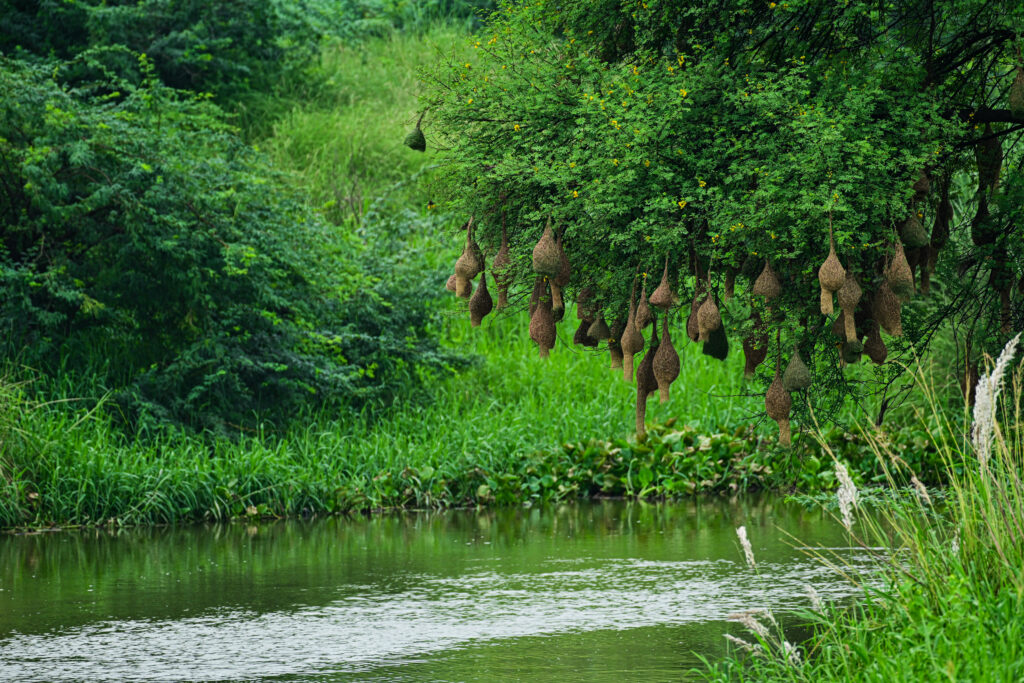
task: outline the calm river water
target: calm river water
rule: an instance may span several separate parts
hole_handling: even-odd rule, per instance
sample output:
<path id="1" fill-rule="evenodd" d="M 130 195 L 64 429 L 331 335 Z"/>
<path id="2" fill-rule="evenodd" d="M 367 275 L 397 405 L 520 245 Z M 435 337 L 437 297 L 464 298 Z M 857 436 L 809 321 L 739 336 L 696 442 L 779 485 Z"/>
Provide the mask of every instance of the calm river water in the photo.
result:
<path id="1" fill-rule="evenodd" d="M 745 635 L 727 616 L 751 608 L 768 607 L 784 618 L 786 611 L 808 606 L 805 584 L 812 584 L 827 599 L 841 599 L 857 592 L 795 546 L 787 533 L 812 547 L 835 549 L 854 565 L 866 562 L 849 544 L 840 525 L 826 515 L 768 497 L 744 497 L 657 505 L 616 501 L 546 508 L 410 513 L 362 518 L 141 530 L 72 532 L 0 537 L 0 681 L 124 681 L 235 680 L 329 681 L 678 680 L 700 664 L 696 654 L 714 658 L 725 652 L 724 632 Z M 745 567 L 734 531 L 745 524 L 759 565 L 756 573 Z"/>

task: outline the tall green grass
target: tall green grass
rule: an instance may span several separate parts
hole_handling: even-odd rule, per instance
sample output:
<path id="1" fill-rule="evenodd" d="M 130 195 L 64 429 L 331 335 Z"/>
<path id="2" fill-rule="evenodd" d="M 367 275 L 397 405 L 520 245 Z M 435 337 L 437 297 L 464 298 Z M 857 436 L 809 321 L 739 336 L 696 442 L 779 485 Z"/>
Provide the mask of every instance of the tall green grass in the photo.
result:
<path id="1" fill-rule="evenodd" d="M 918 385 L 923 394 L 920 418 L 943 426 L 932 433 L 932 444 L 941 454 L 948 482 L 944 504 L 914 485 L 914 473 L 882 437 L 869 440 L 878 460 L 884 465 L 891 487 L 909 492 L 904 498 L 890 498 L 867 515 L 856 515 L 851 541 L 877 552 L 885 588 L 865 591 L 865 602 L 850 609 L 833 608 L 810 616 L 815 634 L 804 646 L 800 665 L 780 651 L 774 638 L 761 639 L 762 650 L 755 656 L 736 656 L 712 667 L 708 677 L 717 680 L 793 681 L 1014 681 L 1024 679 L 1024 426 L 1024 367 L 1019 367 L 998 403 L 980 391 L 970 420 L 976 425 L 994 417 L 994 431 L 969 434 L 961 426 L 969 420 L 954 420 L 924 373 L 918 372 Z M 1003 382 L 1000 372 L 995 371 L 992 389 Z"/>
<path id="2" fill-rule="evenodd" d="M 547 361 L 540 359 L 528 338 L 526 317 L 522 314 L 490 320 L 472 331 L 461 315 L 449 322 L 450 343 L 484 358 L 469 370 L 437 382 L 430 391 L 386 407 L 368 408 L 358 415 L 318 412 L 283 431 L 240 436 L 237 441 L 215 440 L 188 433 L 166 433 L 147 441 L 128 440 L 99 408 L 86 412 L 61 401 L 32 404 L 20 384 L 3 383 L 4 450 L 0 465 L 0 525 L 101 523 L 113 519 L 125 524 L 224 518 L 247 513 L 280 515 L 336 512 L 355 507 L 457 504 L 489 499 L 477 490 L 481 483 L 496 489 L 502 476 L 519 477 L 531 457 L 541 464 L 564 443 L 628 437 L 632 432 L 636 385 L 624 383 L 621 372 L 608 369 L 607 356 L 569 345 L 567 324 L 562 325 L 560 342 Z M 703 433 L 738 424 L 754 413 L 758 398 L 715 398 L 713 393 L 740 394 L 740 358 L 733 356 L 724 364 L 701 355 L 694 344 L 682 347 L 683 369 L 672 399 L 664 405 L 650 399 L 649 419 L 660 420 L 679 415 Z M 57 395 L 56 385 L 44 393 Z"/>
<path id="3" fill-rule="evenodd" d="M 317 86 L 308 92 L 297 91 L 293 108 L 275 122 L 272 135 L 261 144 L 280 166 L 294 170 L 299 184 L 310 193 L 311 199 L 337 223 L 360 218 L 374 198 L 397 192 L 406 205 L 425 209 L 430 196 L 427 177 L 414 184 L 402 183 L 417 172 L 430 167 L 433 154 L 429 118 L 424 125 L 429 140 L 426 154 L 405 147 L 402 140 L 418 119 L 419 71 L 442 56 L 463 55 L 469 59 L 465 31 L 443 23 L 422 32 L 390 34 L 356 43 L 325 46 L 311 80 Z"/>

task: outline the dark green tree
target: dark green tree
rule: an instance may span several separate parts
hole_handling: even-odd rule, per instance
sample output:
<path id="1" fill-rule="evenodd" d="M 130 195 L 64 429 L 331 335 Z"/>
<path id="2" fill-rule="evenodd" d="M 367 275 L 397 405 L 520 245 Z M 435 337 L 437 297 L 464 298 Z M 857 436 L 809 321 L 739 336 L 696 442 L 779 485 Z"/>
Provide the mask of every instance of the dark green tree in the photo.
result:
<path id="1" fill-rule="evenodd" d="M 907 359 L 912 347 L 921 353 L 942 324 L 953 323 L 974 346 L 968 364 L 1024 326 L 1021 231 L 1024 191 L 1019 143 L 1024 125 L 1024 5 L 1008 1 L 729 0 L 712 4 L 664 0 L 600 0 L 578 4 L 541 0 L 505 4 L 473 40 L 478 53 L 472 62 L 440 64 L 426 76 L 427 143 L 441 146 L 450 206 L 476 218 L 478 240 L 494 254 L 504 219 L 511 248 L 511 271 L 523 291 L 533 287 L 530 253 L 548 219 L 560 231 L 572 267 L 571 296 L 588 288 L 609 322 L 625 319 L 634 282 L 642 280 L 649 294 L 658 283 L 665 263 L 679 302 L 669 313 L 675 328 L 710 294 L 718 304 L 733 350 L 744 340 L 752 358 L 768 353 L 759 371 L 765 386 L 799 349 L 812 374 L 811 392 L 794 387 L 794 409 L 799 413 L 811 405 L 827 417 L 850 393 L 891 390 L 902 369 L 890 361 L 876 369 L 874 382 L 854 384 L 839 369 L 867 353 L 876 361 Z M 829 316 L 817 273 L 829 254 L 831 236 L 841 269 L 853 277 Z M 712 356 L 723 352 L 721 331 L 708 339 Z M 778 281 L 755 284 L 767 265 Z M 844 306 L 854 320 L 836 320 Z"/>
<path id="2" fill-rule="evenodd" d="M 266 417 L 286 419 L 312 400 L 344 405 L 386 398 L 400 384 L 448 363 L 431 334 L 435 321 L 428 276 L 401 265 L 401 232 L 380 215 L 368 217 L 369 234 L 352 234 L 327 224 L 224 119 L 222 111 L 202 96 L 186 96 L 161 84 L 147 58 L 136 56 L 143 83 L 111 93 L 111 82 L 61 86 L 61 64 L 32 65 L 0 57 L 0 333 L 6 356 L 52 373 L 96 373 L 115 394 L 126 418 L 138 425 L 167 420 L 228 432 Z M 395 216 L 392 222 L 432 230 L 408 216 Z"/>

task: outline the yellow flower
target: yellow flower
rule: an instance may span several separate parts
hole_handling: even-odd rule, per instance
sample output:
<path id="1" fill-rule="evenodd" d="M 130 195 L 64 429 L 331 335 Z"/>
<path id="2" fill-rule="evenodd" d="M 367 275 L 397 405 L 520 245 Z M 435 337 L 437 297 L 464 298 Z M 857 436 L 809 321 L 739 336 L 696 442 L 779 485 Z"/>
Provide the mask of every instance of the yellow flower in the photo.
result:
<path id="1" fill-rule="evenodd" d="M 572 161 L 574 162 L 570 162 L 569 165 L 570 168 L 575 168 L 576 164 L 576 162 Z"/>
<path id="2" fill-rule="evenodd" d="M 515 125 L 514 123 L 514 130 L 518 132 L 520 130 L 520 126 L 517 122 Z"/>
<path id="3" fill-rule="evenodd" d="M 471 105 L 473 102 L 473 98 L 468 98 L 467 104 Z"/>
<path id="4" fill-rule="evenodd" d="M 612 160 L 612 161 L 615 166 L 617 166 L 619 162 L 617 158 L 616 158 Z"/>
<path id="5" fill-rule="evenodd" d="M 687 204 L 687 200 L 681 200 L 677 202 L 677 204 L 681 210 L 684 209 Z"/>
<path id="6" fill-rule="evenodd" d="M 471 64 L 469 63 L 465 63 L 464 66 L 467 69 L 471 68 Z"/>
<path id="7" fill-rule="evenodd" d="M 686 89 L 682 89 L 682 87 L 679 91 L 680 96 L 685 98 L 687 96 L 688 92 Z"/>
<path id="8" fill-rule="evenodd" d="M 698 183 L 701 188 L 705 187 L 707 183 L 703 180 L 699 180 Z"/>
<path id="9" fill-rule="evenodd" d="M 579 195 L 577 190 L 573 190 L 572 196 L 577 199 Z"/>
<path id="10" fill-rule="evenodd" d="M 778 5 L 774 2 L 770 2 L 769 4 L 769 8 L 772 9 L 773 9 Z"/>
<path id="11" fill-rule="evenodd" d="M 650 165 L 650 161 L 645 159 L 644 164 L 645 167 L 649 167 Z"/>
<path id="12" fill-rule="evenodd" d="M 634 75 L 638 75 L 639 74 L 639 70 L 638 67 L 634 66 L 632 69 Z"/>

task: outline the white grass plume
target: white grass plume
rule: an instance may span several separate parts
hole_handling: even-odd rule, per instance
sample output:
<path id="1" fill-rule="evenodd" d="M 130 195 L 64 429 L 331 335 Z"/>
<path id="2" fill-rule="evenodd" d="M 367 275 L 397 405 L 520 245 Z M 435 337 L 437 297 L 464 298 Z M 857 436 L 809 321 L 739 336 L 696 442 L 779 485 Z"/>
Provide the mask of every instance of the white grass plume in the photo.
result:
<path id="1" fill-rule="evenodd" d="M 748 565 L 752 569 L 756 568 L 756 565 L 751 545 L 746 532 L 745 526 L 739 526 L 736 530 L 741 545 Z"/>
<path id="2" fill-rule="evenodd" d="M 1017 333 L 1006 345 L 1000 354 L 992 371 L 979 379 L 975 395 L 975 404 L 973 414 L 972 444 L 977 455 L 982 472 L 986 472 L 993 442 L 998 397 L 1003 387 L 1003 376 L 1015 353 L 1021 334 Z"/>
<path id="3" fill-rule="evenodd" d="M 857 490 L 847 470 L 843 464 L 837 461 L 835 465 L 835 473 L 840 485 L 837 494 L 838 504 L 841 512 L 842 522 L 848 533 L 852 533 L 853 517 L 853 509 L 857 503 Z"/>
<path id="4" fill-rule="evenodd" d="M 812 585 L 806 584 L 805 588 L 814 610 L 819 613 L 824 613 L 824 607 L 822 599 L 817 590 Z"/>

